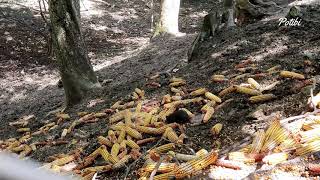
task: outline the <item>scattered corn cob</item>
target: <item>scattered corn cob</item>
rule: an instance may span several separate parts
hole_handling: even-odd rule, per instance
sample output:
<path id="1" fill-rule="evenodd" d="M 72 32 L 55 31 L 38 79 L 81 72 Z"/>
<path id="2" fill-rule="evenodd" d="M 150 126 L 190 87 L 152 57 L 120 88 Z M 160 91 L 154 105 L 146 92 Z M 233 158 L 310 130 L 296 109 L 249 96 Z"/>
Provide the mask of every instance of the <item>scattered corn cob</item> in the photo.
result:
<path id="1" fill-rule="evenodd" d="M 256 103 L 265 102 L 275 98 L 276 96 L 272 94 L 262 94 L 264 95 L 259 95 L 250 97 L 249 101 L 252 103 Z"/>
<path id="2" fill-rule="evenodd" d="M 236 161 L 238 161 L 246 163 L 254 163 L 255 161 L 255 159 L 253 158 L 251 158 L 247 156 L 242 152 L 232 152 L 228 154 L 228 156 L 229 160 Z"/>
<path id="3" fill-rule="evenodd" d="M 259 131 L 255 133 L 255 136 L 252 143 L 252 147 L 250 151 L 250 153 L 259 153 L 263 145 L 265 138 L 265 134 L 264 130 L 259 130 Z"/>
<path id="4" fill-rule="evenodd" d="M 154 137 L 150 137 L 152 138 L 148 138 L 140 140 L 139 140 L 136 142 L 138 146 L 139 145 L 147 143 L 153 142 L 157 139 Z"/>
<path id="5" fill-rule="evenodd" d="M 220 96 L 218 97 L 222 97 L 226 95 L 236 91 L 236 87 L 232 85 L 233 86 L 230 86 L 221 91 L 218 95 Z"/>
<path id="6" fill-rule="evenodd" d="M 206 123 L 209 121 L 214 113 L 214 108 L 212 107 L 208 107 L 208 108 L 204 116 L 203 117 L 203 122 Z"/>
<path id="7" fill-rule="evenodd" d="M 142 137 L 141 133 L 140 133 L 136 130 L 128 126 L 125 126 L 125 130 L 127 134 L 136 139 L 142 139 Z"/>
<path id="8" fill-rule="evenodd" d="M 107 147 L 112 147 L 112 142 L 108 139 L 102 136 L 98 136 L 98 139 L 97 137 L 99 144 L 109 146 Z"/>
<path id="9" fill-rule="evenodd" d="M 198 89 L 194 91 L 193 91 L 189 94 L 192 96 L 199 96 L 204 94 L 208 91 L 207 90 L 206 88 L 201 88 L 199 89 Z"/>
<path id="10" fill-rule="evenodd" d="M 170 127 L 168 127 L 165 132 L 164 134 L 165 135 L 163 136 L 168 138 L 170 142 L 175 142 L 179 140 L 178 136 L 177 135 L 174 130 Z"/>
<path id="11" fill-rule="evenodd" d="M 177 165 L 174 163 L 161 163 L 157 170 L 157 172 L 163 173 L 170 172 L 177 168 Z M 143 169 L 145 172 L 151 172 L 156 168 L 156 164 L 158 163 L 151 163 L 147 164 Z"/>
<path id="12" fill-rule="evenodd" d="M 155 147 L 155 151 L 160 152 L 160 153 L 170 151 L 174 149 L 175 148 L 175 144 L 173 143 L 167 143 L 169 144 L 165 144 L 156 148 Z"/>
<path id="13" fill-rule="evenodd" d="M 248 78 L 248 83 L 254 88 L 260 91 L 261 91 L 261 87 L 262 88 L 260 84 L 255 80 L 252 78 Z"/>
<path id="14" fill-rule="evenodd" d="M 251 95 L 255 96 L 260 95 L 261 95 L 261 92 L 256 90 L 244 87 L 238 86 L 236 86 L 236 91 L 239 93 Z"/>
<path id="15" fill-rule="evenodd" d="M 171 87 L 176 87 L 186 85 L 186 82 L 184 81 L 176 81 L 178 82 L 173 82 L 168 85 Z"/>
<path id="16" fill-rule="evenodd" d="M 271 165 L 275 165 L 285 161 L 288 159 L 288 154 L 283 152 L 284 153 L 276 153 L 269 155 L 266 156 L 261 160 L 265 163 Z"/>
<path id="17" fill-rule="evenodd" d="M 117 143 L 115 143 L 112 147 L 111 151 L 111 155 L 113 156 L 117 156 L 119 152 L 120 148 L 120 145 Z"/>
<path id="18" fill-rule="evenodd" d="M 219 97 L 215 95 L 210 92 L 206 92 L 205 94 L 206 98 L 207 98 L 218 103 L 221 103 L 222 101 Z"/>
<path id="19" fill-rule="evenodd" d="M 111 167 L 113 168 L 111 169 L 118 169 L 124 167 L 127 162 L 128 162 L 131 157 L 130 155 L 126 155 Z"/>
<path id="20" fill-rule="evenodd" d="M 140 149 L 140 146 L 132 140 L 126 140 L 126 144 L 133 149 Z"/>
<path id="21" fill-rule="evenodd" d="M 16 132 L 23 132 L 21 133 L 25 132 L 29 132 L 30 130 L 30 128 L 20 128 L 16 130 L 18 131 Z"/>
<path id="22" fill-rule="evenodd" d="M 212 75 L 211 78 L 212 81 L 215 82 L 223 82 L 227 80 L 224 75 Z"/>
<path id="23" fill-rule="evenodd" d="M 288 78 L 297 79 L 301 80 L 305 79 L 305 76 L 301 74 L 293 72 L 287 71 L 281 71 L 280 74 L 281 77 Z"/>
<path id="24" fill-rule="evenodd" d="M 222 129 L 223 125 L 220 123 L 218 123 L 212 127 L 211 130 L 212 135 L 216 135 L 220 134 L 220 132 Z"/>

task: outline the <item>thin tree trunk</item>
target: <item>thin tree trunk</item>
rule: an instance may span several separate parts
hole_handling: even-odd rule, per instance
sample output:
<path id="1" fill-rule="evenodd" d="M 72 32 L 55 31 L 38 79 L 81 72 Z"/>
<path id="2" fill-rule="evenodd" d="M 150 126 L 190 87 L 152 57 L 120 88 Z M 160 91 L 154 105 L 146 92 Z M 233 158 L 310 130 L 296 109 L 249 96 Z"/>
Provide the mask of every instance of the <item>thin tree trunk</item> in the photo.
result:
<path id="1" fill-rule="evenodd" d="M 160 21 L 157 28 L 158 33 L 167 33 L 177 35 L 179 32 L 178 20 L 179 18 L 180 0 L 161 0 L 161 6 Z"/>
<path id="2" fill-rule="evenodd" d="M 100 87 L 100 85 L 90 63 L 84 41 L 80 29 L 80 7 L 79 0 L 50 0 L 49 5 L 49 10 L 52 27 L 53 49 L 54 49 L 58 63 L 66 98 L 66 102 L 67 106 L 75 104 L 81 101 L 81 100 L 90 89 Z"/>

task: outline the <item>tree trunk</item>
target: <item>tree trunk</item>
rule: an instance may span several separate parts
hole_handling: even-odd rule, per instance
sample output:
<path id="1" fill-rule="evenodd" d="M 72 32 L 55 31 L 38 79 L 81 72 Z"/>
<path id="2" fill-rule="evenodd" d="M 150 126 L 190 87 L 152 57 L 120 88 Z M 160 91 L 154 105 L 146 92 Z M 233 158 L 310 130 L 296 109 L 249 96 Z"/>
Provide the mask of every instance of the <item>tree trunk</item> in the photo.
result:
<path id="1" fill-rule="evenodd" d="M 180 0 L 161 0 L 161 6 L 160 21 L 156 30 L 157 31 L 159 31 L 155 33 L 166 33 L 173 34 L 175 35 L 179 33 L 178 23 L 180 4 Z"/>
<path id="2" fill-rule="evenodd" d="M 52 29 L 53 49 L 54 49 L 58 63 L 66 98 L 66 105 L 69 106 L 73 105 L 81 101 L 81 100 L 90 89 L 100 87 L 100 85 L 90 63 L 84 41 L 80 29 L 80 8 L 79 0 L 50 0 L 49 5 L 49 10 Z"/>

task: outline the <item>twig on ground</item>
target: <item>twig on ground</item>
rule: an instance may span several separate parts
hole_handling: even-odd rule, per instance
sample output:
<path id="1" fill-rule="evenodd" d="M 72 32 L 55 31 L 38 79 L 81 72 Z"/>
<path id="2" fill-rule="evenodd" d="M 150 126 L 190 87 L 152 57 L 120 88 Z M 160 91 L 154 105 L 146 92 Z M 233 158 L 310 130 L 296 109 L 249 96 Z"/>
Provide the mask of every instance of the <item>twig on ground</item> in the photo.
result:
<path id="1" fill-rule="evenodd" d="M 150 176 L 149 180 L 153 180 L 153 179 L 159 168 L 163 160 L 163 156 L 161 156 L 158 162 L 157 162 L 155 167 Z"/>
<path id="2" fill-rule="evenodd" d="M 148 150 L 146 150 L 141 156 L 129 165 L 126 169 L 125 176 L 124 175 L 124 180 L 126 180 L 127 176 L 128 176 L 130 171 L 132 167 L 133 166 L 141 159 L 146 156 L 146 155 L 148 152 Z M 162 141 L 163 140 L 165 139 L 161 138 L 160 138 L 155 145 L 150 148 L 151 149 L 152 149 L 158 146 Z"/>

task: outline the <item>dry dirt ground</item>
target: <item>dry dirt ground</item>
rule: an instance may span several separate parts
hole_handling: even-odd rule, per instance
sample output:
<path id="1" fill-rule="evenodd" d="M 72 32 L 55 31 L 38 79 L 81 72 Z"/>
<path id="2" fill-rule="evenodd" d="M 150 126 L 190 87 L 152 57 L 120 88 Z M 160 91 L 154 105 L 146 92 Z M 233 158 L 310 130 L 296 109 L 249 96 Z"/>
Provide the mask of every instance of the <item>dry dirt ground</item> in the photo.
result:
<path id="1" fill-rule="evenodd" d="M 180 16 L 180 29 L 186 36 L 168 39 L 161 37 L 149 42 L 150 32 L 150 17 L 151 11 L 148 4 L 142 0 L 127 1 L 93 0 L 84 2 L 82 6 L 82 21 L 83 31 L 94 67 L 101 82 L 112 78 L 112 82 L 104 83 L 103 90 L 93 94 L 81 104 L 67 111 L 73 119 L 79 111 L 97 111 L 107 108 L 117 100 L 126 99 L 136 86 L 145 89 L 148 98 L 160 98 L 170 90 L 166 85 L 167 79 L 161 80 L 162 88 L 152 88 L 146 85 L 151 81 L 147 78 L 159 72 L 170 71 L 171 75 L 184 78 L 188 81 L 187 89 L 202 87 L 208 88 L 212 93 L 218 93 L 223 89 L 231 85 L 245 83 L 248 77 L 253 77 L 263 84 L 269 84 L 279 81 L 275 88 L 268 91 L 278 96 L 275 100 L 260 104 L 252 104 L 248 102 L 248 97 L 240 94 L 232 94 L 225 96 L 223 100 L 233 99 L 217 111 L 209 123 L 197 126 L 187 126 L 188 145 L 195 150 L 202 148 L 210 149 L 215 148 L 219 145 L 225 148 L 246 137 L 251 135 L 257 130 L 266 126 L 267 120 L 258 121 L 258 117 L 251 114 L 259 110 L 266 116 L 276 112 L 285 117 L 299 114 L 305 111 L 309 92 L 307 81 L 289 80 L 280 78 L 278 73 L 268 74 L 266 70 L 272 67 L 280 65 L 278 69 L 293 71 L 304 74 L 307 79 L 317 77 L 320 71 L 320 32 L 320 6 L 311 7 L 303 6 L 306 11 L 301 26 L 293 27 L 278 26 L 278 17 L 270 17 L 249 25 L 220 31 L 218 35 L 201 43 L 197 48 L 191 61 L 187 63 L 187 52 L 201 24 L 202 18 L 210 9 L 220 7 L 217 1 L 205 1 L 187 0 L 183 1 Z M 37 3 L 22 1 L 12 5 L 0 2 L 0 82 L 1 86 L 0 103 L 0 140 L 17 136 L 16 129 L 7 124 L 25 115 L 35 114 L 35 118 L 30 127 L 32 131 L 53 120 L 52 116 L 45 117 L 47 113 L 62 106 L 64 98 L 62 89 L 57 88 L 58 76 L 55 60 L 51 59 L 46 52 L 47 35 L 44 24 L 39 14 Z M 108 128 L 106 122 L 100 122 L 79 127 L 71 138 L 67 136 L 68 141 L 74 138 L 87 142 L 88 146 L 85 151 L 90 152 L 97 147 L 96 136 L 106 133 Z M 65 153 L 75 148 L 74 144 L 40 148 L 30 156 L 41 162 L 48 161 L 47 157 L 59 153 Z M 208 136 L 210 127 L 217 122 L 224 123 L 224 128 L 219 137 Z M 69 126 L 68 122 L 61 127 L 51 132 L 47 136 L 39 137 L 35 141 L 58 138 L 63 128 Z M 230 80 L 223 83 L 211 83 L 210 76 L 214 74 L 223 74 Z M 123 177 L 123 169 L 103 176 L 106 179 L 115 179 Z M 105 102 L 90 108 L 86 107 L 89 101 L 97 98 L 105 99 Z M 242 69 L 235 68 L 242 61 L 250 59 L 252 63 Z M 188 107 L 196 112 L 198 107 Z M 319 92 L 318 85 L 314 91 Z"/>

